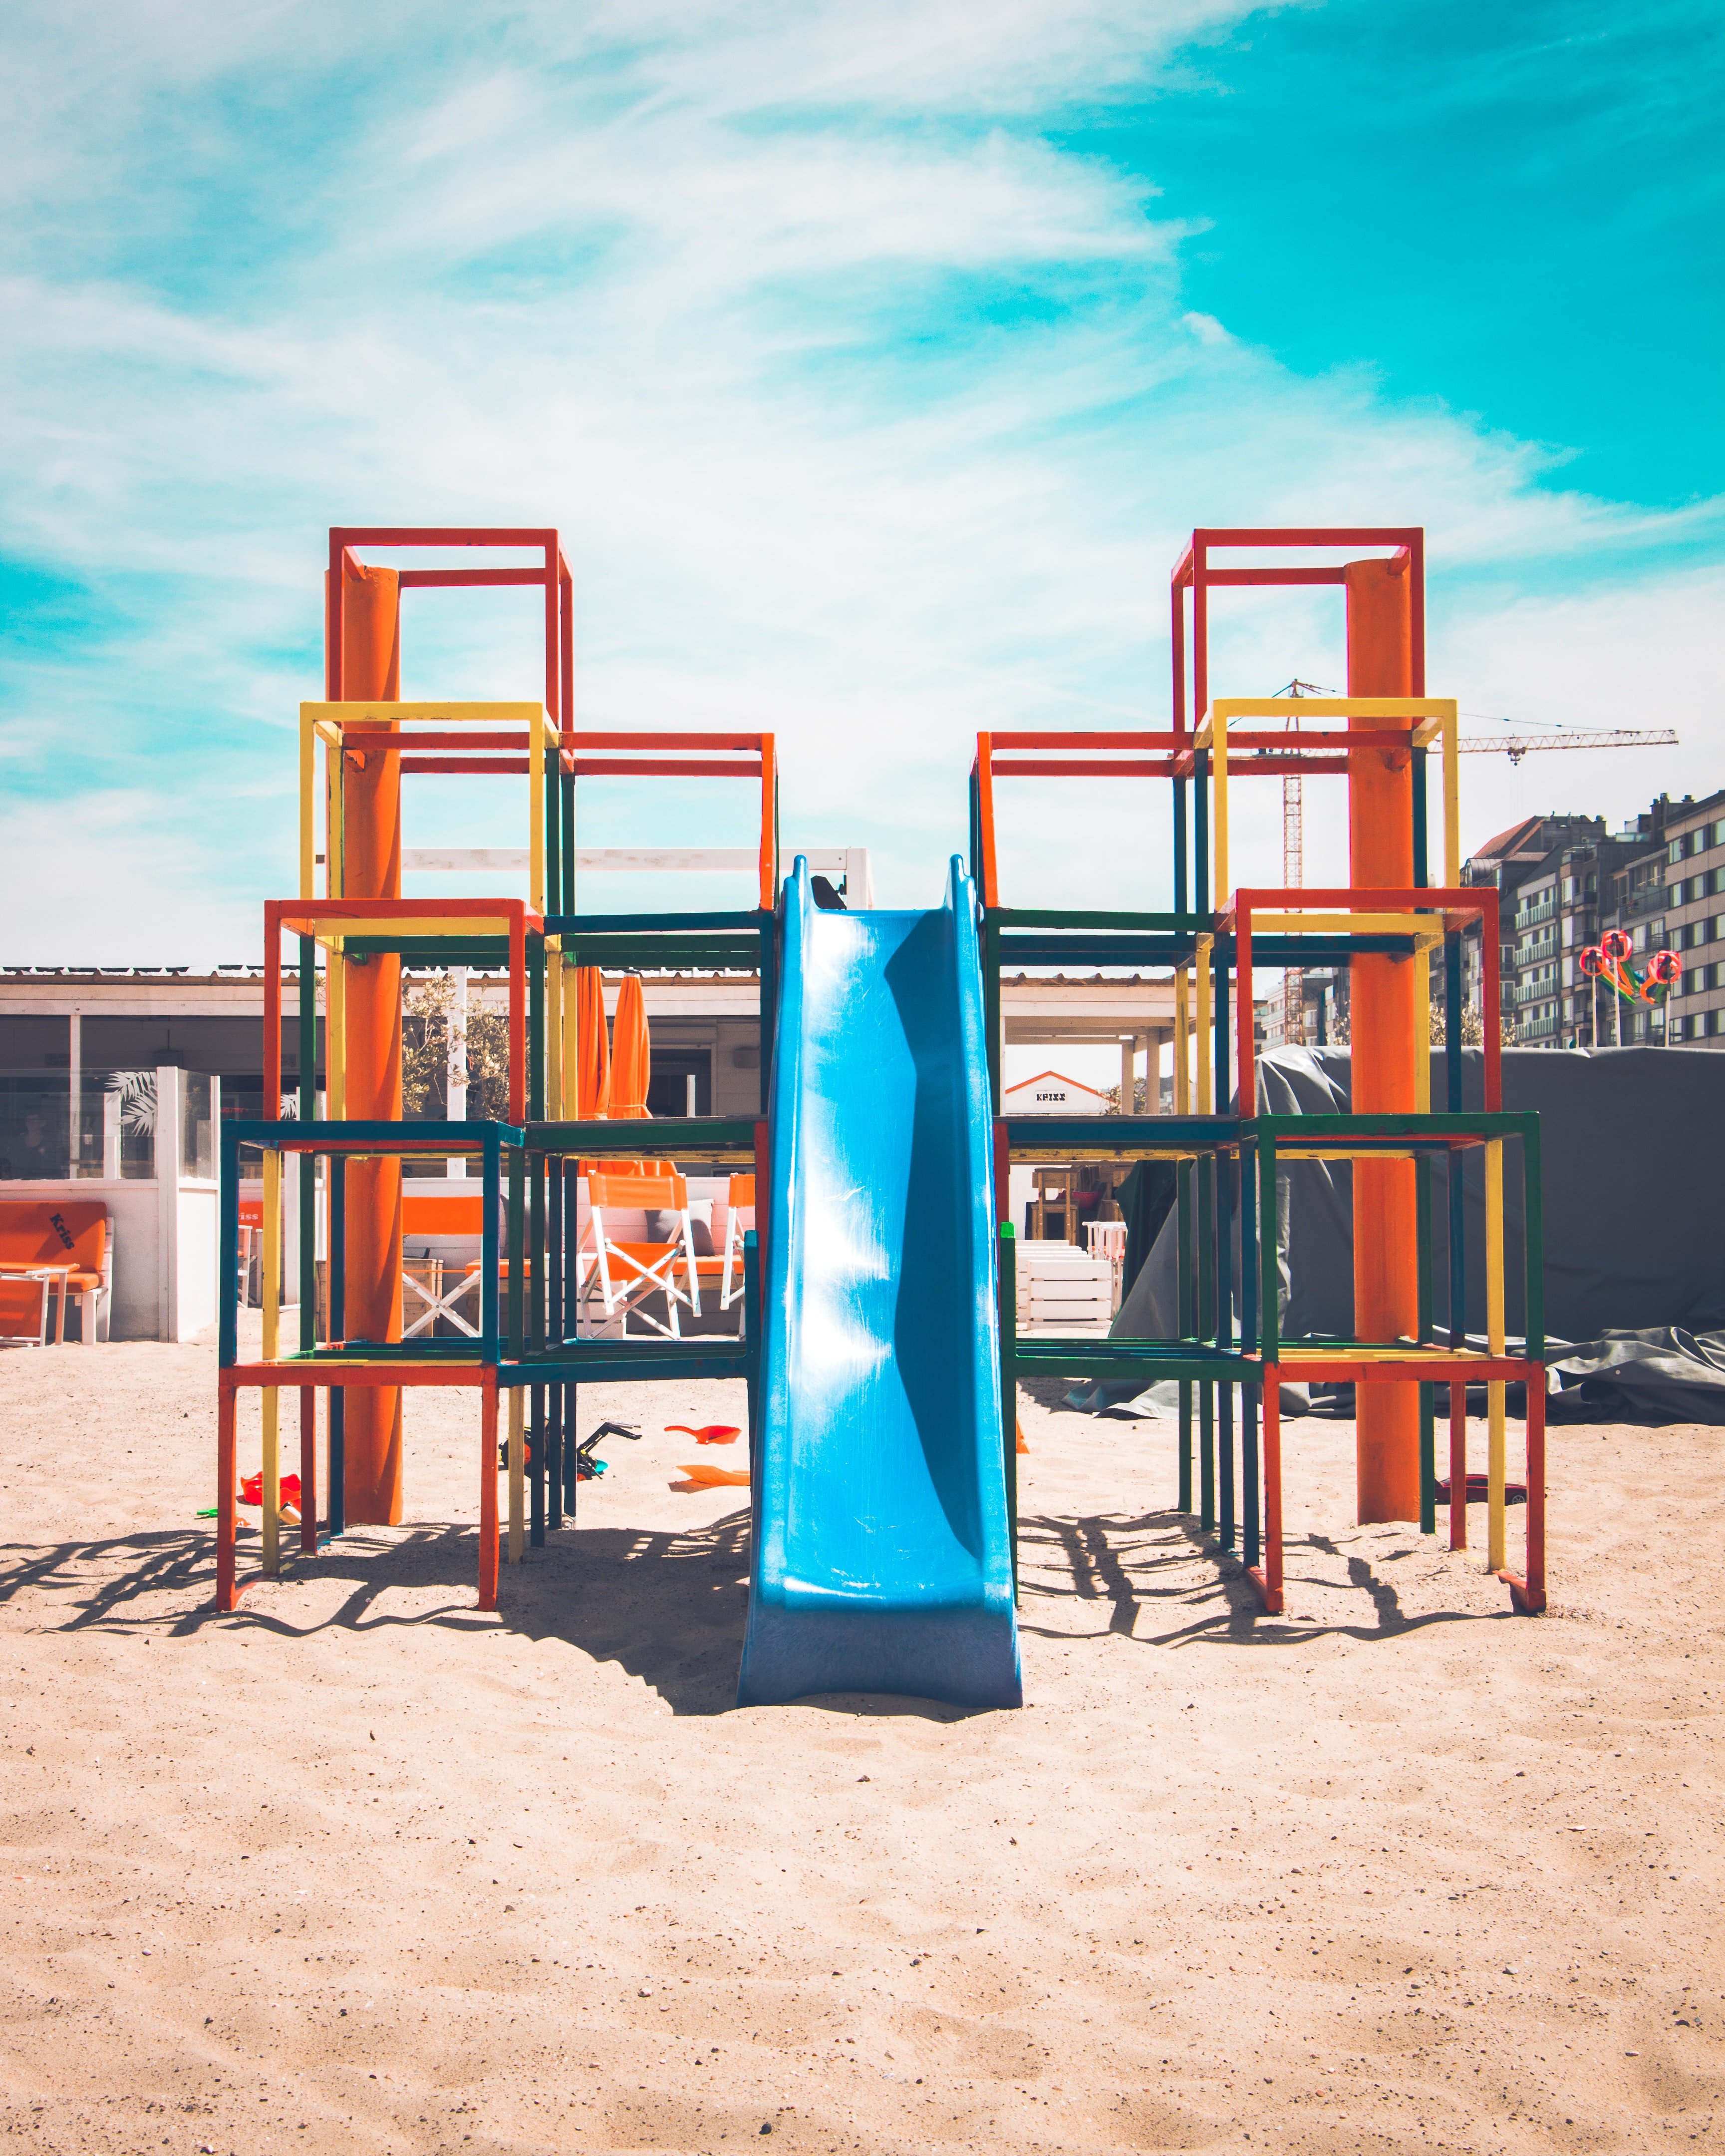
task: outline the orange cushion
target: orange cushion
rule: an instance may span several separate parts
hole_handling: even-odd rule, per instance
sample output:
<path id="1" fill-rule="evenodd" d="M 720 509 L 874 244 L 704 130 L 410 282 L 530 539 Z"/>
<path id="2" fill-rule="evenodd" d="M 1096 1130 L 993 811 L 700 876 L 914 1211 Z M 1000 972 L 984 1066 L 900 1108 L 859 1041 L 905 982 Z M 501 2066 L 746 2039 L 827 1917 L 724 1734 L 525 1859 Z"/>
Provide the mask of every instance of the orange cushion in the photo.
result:
<path id="1" fill-rule="evenodd" d="M 14 1263 L 76 1264 L 84 1270 L 100 1275 L 105 1257 L 107 1220 L 105 1206 L 99 1203 L 61 1201 L 0 1200 L 0 1259 Z"/>
<path id="2" fill-rule="evenodd" d="M 483 1231 L 483 1196 L 478 1193 L 470 1196 L 441 1194 L 418 1195 L 404 1189 L 403 1196 L 403 1231 L 407 1236 L 479 1236 Z"/>
<path id="3" fill-rule="evenodd" d="M 49 1288 L 46 1281 L 0 1277 L 0 1336 L 36 1337 L 43 1329 L 44 1301 Z"/>

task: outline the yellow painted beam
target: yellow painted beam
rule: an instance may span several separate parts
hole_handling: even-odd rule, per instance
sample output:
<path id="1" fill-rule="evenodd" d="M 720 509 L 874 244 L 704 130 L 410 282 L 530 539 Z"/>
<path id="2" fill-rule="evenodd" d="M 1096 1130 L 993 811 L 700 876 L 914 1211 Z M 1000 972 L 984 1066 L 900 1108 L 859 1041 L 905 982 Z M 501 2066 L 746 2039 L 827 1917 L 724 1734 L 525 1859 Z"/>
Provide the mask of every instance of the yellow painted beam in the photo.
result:
<path id="1" fill-rule="evenodd" d="M 458 901 L 439 906 L 436 916 L 387 914 L 357 917 L 340 916 L 339 930 L 326 928 L 316 938 L 326 949 L 338 938 L 379 934 L 434 935 L 444 932 L 447 927 L 487 929 L 506 935 L 511 926 L 509 916 L 481 911 Z M 316 902 L 305 909 L 300 917 L 314 921 L 319 917 Z M 284 921 L 288 932 L 296 932 L 290 921 Z"/>
<path id="2" fill-rule="evenodd" d="M 546 1001 L 543 1029 L 545 1065 L 543 1096 L 550 1112 L 561 1114 L 562 1097 L 562 1015 L 564 971 L 560 937 L 547 937 L 546 951 Z"/>
<path id="3" fill-rule="evenodd" d="M 1191 1063 L 1190 963 L 1182 960 L 1174 970 L 1177 1050 L 1174 1060 L 1174 1112 L 1182 1116 L 1190 1113 Z"/>
<path id="4" fill-rule="evenodd" d="M 508 1561 L 512 1564 L 521 1563 L 525 1543 L 525 1466 L 524 1393 L 519 1386 L 510 1390 L 508 1419 Z"/>
<path id="5" fill-rule="evenodd" d="M 1303 911 L 1259 911 L 1255 909 L 1250 918 L 1252 935 L 1278 933 L 1396 933 L 1425 936 L 1433 942 L 1441 941 L 1441 932 L 1432 928 L 1430 915 L 1416 914 Z"/>
<path id="6" fill-rule="evenodd" d="M 1459 748 L 1457 721 L 1453 707 L 1445 721 L 1442 762 L 1444 823 L 1444 883 L 1453 890 L 1461 886 L 1460 824 L 1459 820 Z"/>
<path id="7" fill-rule="evenodd" d="M 528 701 L 462 701 L 442 702 L 422 701 L 302 701 L 300 707 L 303 722 L 343 730 L 349 725 L 373 726 L 395 722 L 446 725 L 525 726 L 557 740 L 558 731 L 541 702 Z"/>
<path id="8" fill-rule="evenodd" d="M 1355 718 L 1410 721 L 1409 747 L 1427 748 L 1435 740 L 1442 742 L 1443 884 L 1449 888 L 1460 888 L 1458 718 L 1456 701 L 1446 698 L 1218 698 L 1193 737 L 1194 747 L 1211 753 L 1213 780 L 1216 905 L 1224 905 L 1229 891 L 1228 725 L 1233 719 L 1297 718 Z M 1258 772 L 1275 772 L 1273 762 L 1255 765 Z M 1290 747 L 1298 745 L 1298 733 L 1290 734 Z M 1339 750 L 1340 744 L 1324 744 L 1325 749 Z"/>
<path id="9" fill-rule="evenodd" d="M 1205 1115 L 1213 1112 L 1211 1100 L 1214 1081 L 1214 1059 L 1211 1052 L 1211 955 L 1214 937 L 1201 933 L 1195 939 L 1197 1068 L 1196 1071 L 1197 1113 Z"/>
<path id="10" fill-rule="evenodd" d="M 1232 719 L 1263 717 L 1359 718 L 1444 721 L 1456 716 L 1457 701 L 1445 698 L 1381 698 L 1346 696 L 1336 698 L 1303 697 L 1216 698 L 1210 702 L 1210 717 L 1222 728 Z"/>

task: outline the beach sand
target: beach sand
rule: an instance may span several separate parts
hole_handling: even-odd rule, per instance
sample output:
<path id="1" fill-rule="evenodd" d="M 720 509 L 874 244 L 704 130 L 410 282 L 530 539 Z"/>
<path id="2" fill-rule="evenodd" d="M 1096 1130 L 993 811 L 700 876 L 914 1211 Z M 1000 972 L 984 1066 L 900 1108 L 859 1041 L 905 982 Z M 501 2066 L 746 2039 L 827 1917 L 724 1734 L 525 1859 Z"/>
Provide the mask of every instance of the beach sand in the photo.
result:
<path id="1" fill-rule="evenodd" d="M 712 2150 L 761 2140 L 792 2150 L 1626 2151 L 1721 2143 L 1725 1995 L 1720 1918 L 1722 1431 L 1558 1428 L 1552 1432 L 1551 1613 L 1520 1620 L 1480 1565 L 1403 1527 L 1353 1528 L 1351 1425 L 1289 1424 L 1290 1614 L 1271 1620 L 1172 1507 L 1173 1430 L 1023 1406 L 1024 1710 L 975 1717 L 916 1702 L 832 1697 L 790 1708 L 731 1710 L 744 1611 L 745 1516 L 737 1492 L 674 1493 L 679 1464 L 741 1457 L 662 1435 L 665 1421 L 742 1420 L 741 1388 L 716 1384 L 583 1393 L 582 1427 L 619 1411 L 646 1429 L 582 1495 L 579 1522 L 505 1574 L 498 1615 L 474 1610 L 478 1411 L 470 1394 L 408 1395 L 408 1527 L 365 1530 L 213 1614 L 214 1350 L 137 1343 L 0 1358 L 1 2104 L 12 2147 L 54 2152 Z M 255 1466 L 255 1396 L 243 1423 L 243 1465 Z"/>

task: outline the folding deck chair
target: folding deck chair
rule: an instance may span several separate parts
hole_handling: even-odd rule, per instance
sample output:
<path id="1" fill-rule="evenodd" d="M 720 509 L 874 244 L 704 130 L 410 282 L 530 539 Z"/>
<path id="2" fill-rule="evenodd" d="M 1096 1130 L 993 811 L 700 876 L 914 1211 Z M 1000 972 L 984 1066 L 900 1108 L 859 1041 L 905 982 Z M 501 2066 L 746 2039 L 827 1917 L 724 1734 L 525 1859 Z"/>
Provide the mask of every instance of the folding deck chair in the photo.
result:
<path id="1" fill-rule="evenodd" d="M 694 1249 L 685 1178 L 660 1162 L 650 1163 L 662 1173 L 591 1173 L 588 1176 L 590 1248 L 580 1254 L 588 1260 L 580 1286 L 582 1311 L 589 1317 L 596 1290 L 603 1313 L 603 1327 L 588 1330 L 624 1336 L 631 1313 L 638 1314 L 649 1329 L 668 1337 L 680 1338 L 679 1312 L 683 1306 L 700 1317 L 698 1262 Z M 617 1239 L 606 1230 L 606 1209 L 614 1212 L 670 1212 L 677 1215 L 679 1235 L 670 1242 Z M 663 1323 L 645 1306 L 651 1298 L 663 1294 L 667 1312 Z"/>

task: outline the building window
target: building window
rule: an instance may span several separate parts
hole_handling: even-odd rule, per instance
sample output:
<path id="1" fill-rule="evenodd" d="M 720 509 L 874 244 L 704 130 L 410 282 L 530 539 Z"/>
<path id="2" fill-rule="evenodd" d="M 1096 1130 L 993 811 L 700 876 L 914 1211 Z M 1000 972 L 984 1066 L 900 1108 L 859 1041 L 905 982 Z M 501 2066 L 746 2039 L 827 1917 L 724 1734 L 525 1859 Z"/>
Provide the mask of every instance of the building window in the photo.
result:
<path id="1" fill-rule="evenodd" d="M 1709 1034 L 1716 1036 L 1725 1034 L 1725 1008 L 1716 1008 L 1706 1014 L 1707 1029 Z"/>
<path id="2" fill-rule="evenodd" d="M 1717 845 L 1725 845 L 1725 819 L 1721 819 L 1712 825 L 1712 844 Z"/>

